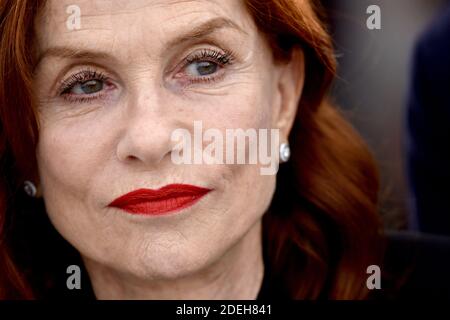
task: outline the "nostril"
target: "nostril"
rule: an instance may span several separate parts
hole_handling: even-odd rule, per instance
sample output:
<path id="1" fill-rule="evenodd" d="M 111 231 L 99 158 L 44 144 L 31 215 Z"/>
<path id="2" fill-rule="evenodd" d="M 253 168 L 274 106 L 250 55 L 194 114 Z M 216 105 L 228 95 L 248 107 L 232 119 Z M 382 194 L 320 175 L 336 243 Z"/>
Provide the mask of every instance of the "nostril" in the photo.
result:
<path id="1" fill-rule="evenodd" d="M 126 158 L 129 160 L 133 161 L 138 160 L 138 157 L 137 157 L 133 155 L 130 155 Z"/>

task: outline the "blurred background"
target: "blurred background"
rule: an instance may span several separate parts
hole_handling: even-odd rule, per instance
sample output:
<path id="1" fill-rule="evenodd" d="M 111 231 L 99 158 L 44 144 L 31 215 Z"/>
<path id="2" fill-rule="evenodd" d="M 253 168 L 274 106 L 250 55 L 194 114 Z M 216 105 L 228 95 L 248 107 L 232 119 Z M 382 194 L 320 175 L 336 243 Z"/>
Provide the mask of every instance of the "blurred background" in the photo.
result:
<path id="1" fill-rule="evenodd" d="M 408 89 L 410 80 L 412 51 L 416 40 L 437 14 L 447 5 L 448 1 L 440 0 L 322 0 L 330 19 L 330 26 L 335 43 L 339 65 L 338 76 L 332 91 L 335 102 L 345 112 L 349 119 L 369 144 L 379 164 L 382 182 L 381 195 L 381 212 L 385 225 L 389 229 L 406 229 L 411 201 L 407 184 L 406 162 L 404 148 L 406 130 L 405 117 Z M 378 5 L 381 10 L 381 30 L 369 30 L 366 24 L 369 15 L 365 12 L 370 5 Z"/>

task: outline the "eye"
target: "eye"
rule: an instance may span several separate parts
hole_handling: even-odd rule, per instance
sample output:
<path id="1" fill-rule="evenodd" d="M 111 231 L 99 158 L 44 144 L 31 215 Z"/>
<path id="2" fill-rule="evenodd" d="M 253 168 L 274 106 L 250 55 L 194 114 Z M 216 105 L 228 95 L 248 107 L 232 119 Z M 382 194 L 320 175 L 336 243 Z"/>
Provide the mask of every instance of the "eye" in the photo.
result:
<path id="1" fill-rule="evenodd" d="M 80 95 L 81 94 L 93 94 L 98 92 L 102 90 L 104 86 L 104 85 L 103 81 L 93 79 L 95 80 L 90 80 L 83 83 L 81 83 L 75 84 L 72 88 L 68 88 L 71 90 L 67 90 L 70 92 L 66 92 L 64 93 L 76 94 Z"/>
<path id="2" fill-rule="evenodd" d="M 109 81 L 107 77 L 101 73 L 96 71 L 87 69 L 74 74 L 67 79 L 63 81 L 60 87 L 59 95 L 70 102 L 87 102 L 96 99 L 104 98 L 109 91 L 108 89 L 113 89 L 114 85 Z"/>
<path id="3" fill-rule="evenodd" d="M 199 62 L 194 62 L 187 66 L 186 70 L 188 74 L 188 75 L 196 77 L 201 76 L 205 76 L 210 75 L 215 73 L 219 67 L 218 64 L 210 61 L 197 61 Z"/>
<path id="4" fill-rule="evenodd" d="M 196 83 L 217 81 L 220 76 L 224 74 L 224 70 L 227 65 L 232 63 L 233 57 L 232 52 L 221 51 L 214 49 L 206 49 L 195 52 L 185 59 L 184 65 L 181 71 L 177 74 L 177 78 L 181 78 L 185 80 L 185 83 Z"/>

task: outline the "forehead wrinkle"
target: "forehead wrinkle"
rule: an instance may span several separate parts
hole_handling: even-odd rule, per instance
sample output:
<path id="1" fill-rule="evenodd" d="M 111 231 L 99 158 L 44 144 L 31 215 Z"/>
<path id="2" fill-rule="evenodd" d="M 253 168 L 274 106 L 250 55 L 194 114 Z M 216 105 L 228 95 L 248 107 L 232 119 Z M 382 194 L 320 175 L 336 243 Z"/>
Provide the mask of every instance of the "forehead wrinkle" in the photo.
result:
<path id="1" fill-rule="evenodd" d="M 217 5 L 215 1 L 191 0 L 172 0 L 170 1 L 158 1 L 136 6 L 138 10 L 144 8 L 155 7 L 166 7 L 169 5 L 195 3 L 195 6 L 183 6 L 176 9 L 167 11 L 166 18 L 161 23 L 153 24 L 151 33 L 155 35 L 154 40 L 159 43 L 158 47 L 166 49 L 184 41 L 195 40 L 202 37 L 207 38 L 208 34 L 220 29 L 229 27 L 240 30 L 244 33 L 249 30 L 246 23 L 242 23 L 242 15 L 238 14 L 238 19 L 231 19 L 235 16 L 230 14 L 231 8 Z M 98 13 L 94 12 L 94 8 L 98 6 L 98 1 L 92 1 L 97 4 L 93 6 L 88 14 L 83 15 L 91 20 L 83 25 L 88 26 L 79 30 L 68 31 L 64 30 L 59 37 L 69 39 L 68 34 L 78 35 L 74 39 L 86 50 L 96 51 L 96 49 L 82 46 L 83 40 L 83 32 L 100 31 L 98 37 L 102 39 L 101 43 L 108 39 L 110 40 L 108 52 L 113 51 L 117 47 L 129 47 L 129 45 L 122 43 L 124 38 L 113 35 L 109 35 L 107 31 L 113 31 L 118 24 L 111 23 L 110 26 L 108 20 L 112 21 L 115 19 L 107 19 L 112 15 L 117 16 L 121 14 L 138 14 L 140 13 L 129 9 L 129 5 L 121 6 L 126 8 L 119 8 L 120 12 L 116 10 L 103 13 Z M 104 22 L 104 26 L 99 25 L 96 27 L 91 21 L 97 17 Z M 163 22 L 169 22 L 174 20 L 179 20 L 183 21 L 173 26 Z M 121 33 L 126 32 L 134 24 L 136 28 L 139 26 L 133 23 L 121 30 Z M 141 39 L 135 43 L 143 46 L 148 41 Z M 145 17 L 141 17 L 132 21 L 142 20 L 145 23 Z M 188 31 L 182 36 L 179 30 Z M 126 42 L 135 41 L 127 37 Z M 55 13 L 54 6 L 52 6 L 51 13 Z M 198 22 L 198 25 L 193 27 L 194 22 Z M 199 8 L 198 4 L 203 4 L 204 6 Z M 149 32 L 143 32 L 143 35 L 149 34 Z M 215 20 L 212 24 L 208 22 Z M 144 47 L 140 49 L 147 51 Z M 75 46 L 69 43 L 68 46 Z M 202 23 L 207 25 L 200 26 Z M 105 16 L 106 19 L 100 19 Z M 211 6 L 207 5 L 212 2 Z"/>
<path id="2" fill-rule="evenodd" d="M 118 0 L 114 1 L 100 0 L 92 0 L 88 1 L 83 1 L 76 4 L 80 7 L 82 17 L 97 17 L 105 15 L 115 16 L 123 14 L 129 14 L 136 13 L 136 10 L 166 7 L 170 7 L 177 4 L 198 3 L 204 5 L 206 1 L 208 4 L 212 3 L 216 4 L 221 2 L 214 0 L 203 1 L 205 0 L 163 0 L 143 3 L 142 5 L 133 5 L 138 1 L 124 1 Z M 58 0 L 58 7 L 48 5 L 49 1 L 47 1 L 43 10 L 51 11 L 54 15 L 63 16 L 62 21 L 65 21 L 67 14 L 64 9 L 69 5 L 73 5 L 72 1 L 62 4 Z M 90 13 L 86 14 L 86 9 L 85 4 L 87 3 L 91 4 Z M 62 8 L 63 13 L 58 12 Z"/>
<path id="3" fill-rule="evenodd" d="M 216 6 L 217 2 L 214 0 L 206 1 L 206 5 L 213 4 L 206 9 L 204 0 L 162 0 L 142 3 L 141 5 L 135 6 L 131 5 L 136 1 L 131 2 L 113 1 L 97 1 L 87 2 L 91 5 L 89 10 L 85 9 L 84 2 L 79 3 L 81 11 L 82 26 L 81 30 L 73 30 L 63 33 L 74 32 L 79 32 L 86 29 L 93 30 L 114 30 L 114 21 L 104 21 L 109 18 L 121 15 L 136 14 L 140 14 L 135 11 L 146 8 L 165 7 L 170 7 L 177 4 L 186 4 L 191 3 L 202 4 L 204 9 L 197 9 L 198 6 L 184 7 L 180 8 L 179 13 L 174 10 L 170 10 L 166 19 L 158 24 L 160 30 L 164 29 L 164 22 L 168 22 L 179 19 L 185 16 L 193 15 L 191 21 L 198 20 L 202 15 L 205 16 L 205 13 L 217 15 L 218 11 L 222 11 L 219 13 L 225 13 L 222 6 Z M 50 23 L 46 24 L 54 25 L 49 28 L 58 27 L 67 21 L 68 15 L 62 8 L 67 8 L 64 4 L 60 5 L 58 0 L 58 5 L 49 6 L 50 1 L 46 2 L 45 14 L 40 15 L 43 20 Z M 109 22 L 109 28 L 102 26 L 95 26 L 94 19 L 99 17 L 99 21 Z M 99 4 L 107 3 L 109 5 L 104 10 Z M 226 18 L 230 18 L 228 13 Z M 211 10 L 213 9 L 222 9 L 220 10 Z"/>

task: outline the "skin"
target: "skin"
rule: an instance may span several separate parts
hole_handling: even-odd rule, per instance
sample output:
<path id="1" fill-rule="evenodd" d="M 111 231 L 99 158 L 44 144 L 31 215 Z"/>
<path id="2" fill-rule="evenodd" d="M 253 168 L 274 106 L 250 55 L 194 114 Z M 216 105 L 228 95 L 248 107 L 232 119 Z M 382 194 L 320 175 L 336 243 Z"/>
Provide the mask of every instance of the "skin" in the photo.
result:
<path id="1" fill-rule="evenodd" d="M 261 286 L 263 275 L 261 219 L 272 199 L 276 181 L 276 175 L 261 176 L 258 165 L 174 165 L 170 156 L 175 144 L 169 137 L 176 128 L 184 128 L 192 132 L 194 121 L 202 120 L 204 129 L 216 128 L 223 132 L 228 128 L 279 128 L 281 142 L 286 141 L 293 122 L 303 85 L 303 54 L 296 50 L 290 62 L 280 63 L 273 60 L 271 50 L 241 1 L 154 1 L 76 1 L 81 10 L 81 30 L 68 30 L 66 7 L 75 2 L 54 0 L 48 2 L 36 21 L 38 63 L 35 69 L 34 87 L 39 104 L 40 137 L 37 152 L 40 186 L 49 217 L 56 228 L 81 254 L 89 274 L 96 297 L 102 299 L 255 299 Z M 185 183 L 209 188 L 213 190 L 194 205 L 175 214 L 156 217 L 130 215 L 120 209 L 106 207 L 113 199 L 138 188 L 157 189 L 170 183 Z M 206 77 L 215 78 L 207 82 L 191 82 L 199 77 L 198 62 L 187 64 L 185 58 L 203 50 L 232 53 L 231 63 L 218 67 Z M 104 74 L 103 88 L 88 101 L 79 84 L 70 89 L 70 100 L 61 90 L 61 82 L 86 69 Z M 213 19 L 217 27 L 197 37 L 178 38 Z M 54 50 L 66 47 L 95 54 L 72 55 L 68 50 Z"/>

